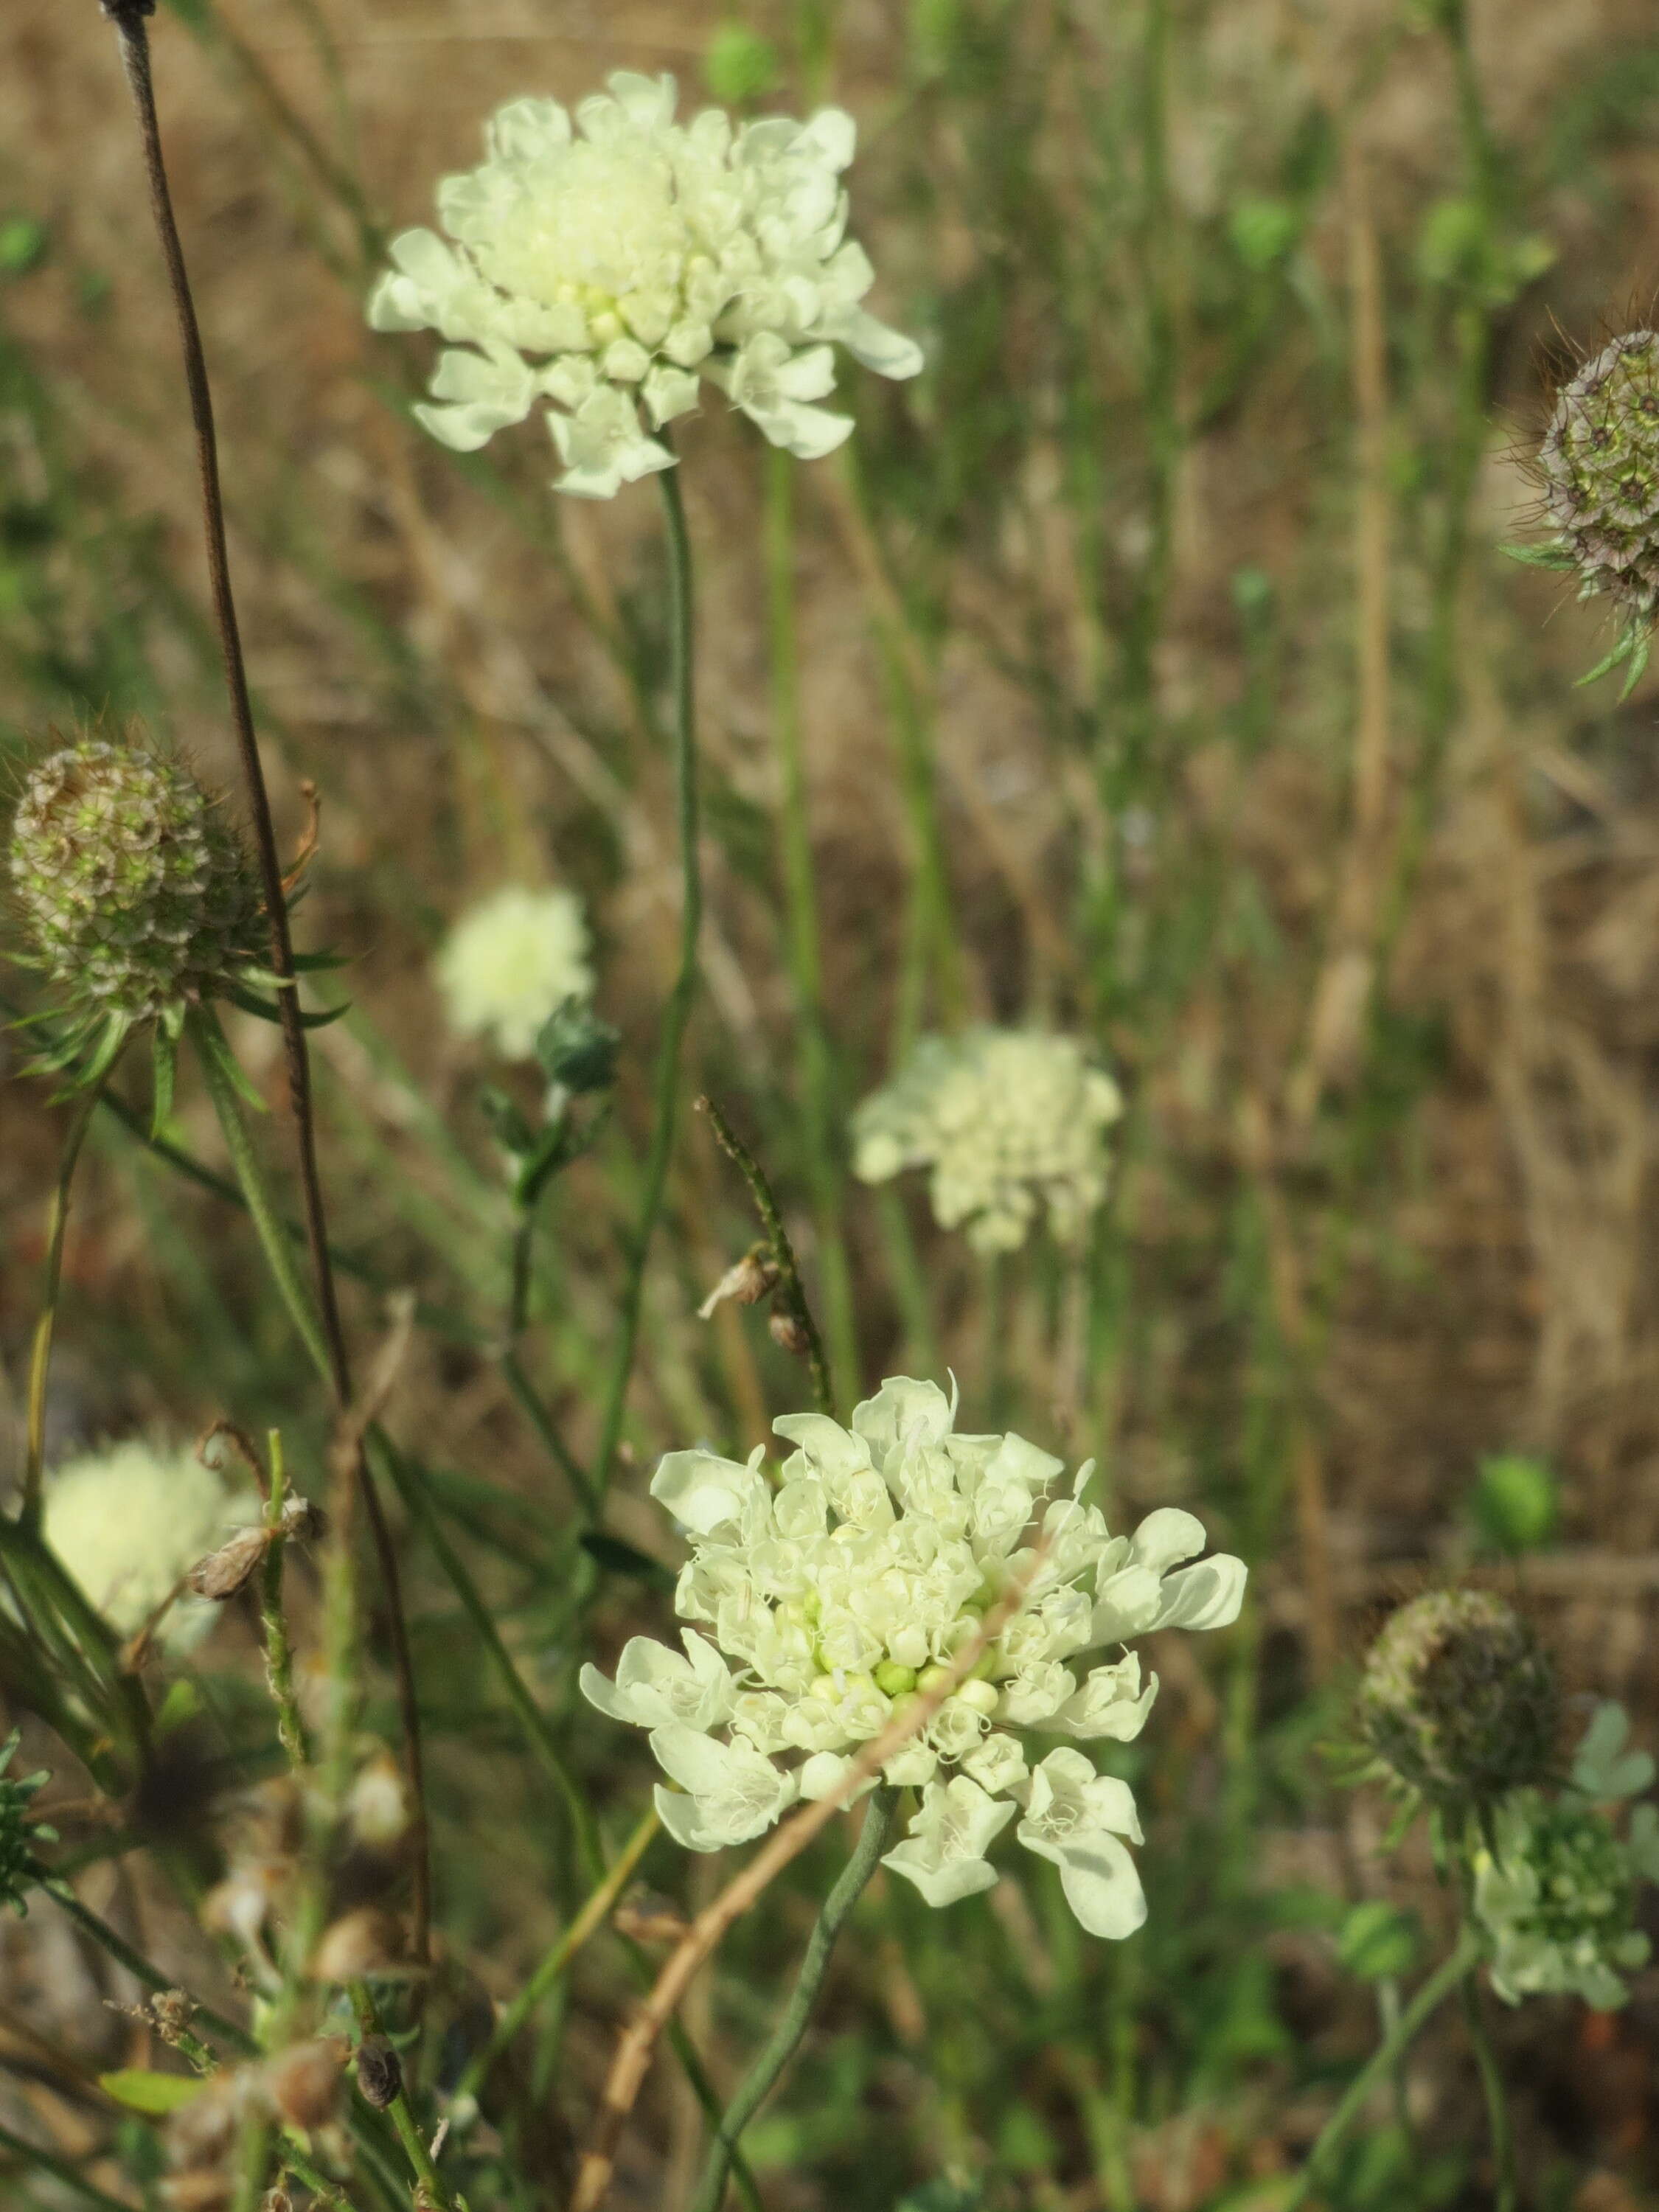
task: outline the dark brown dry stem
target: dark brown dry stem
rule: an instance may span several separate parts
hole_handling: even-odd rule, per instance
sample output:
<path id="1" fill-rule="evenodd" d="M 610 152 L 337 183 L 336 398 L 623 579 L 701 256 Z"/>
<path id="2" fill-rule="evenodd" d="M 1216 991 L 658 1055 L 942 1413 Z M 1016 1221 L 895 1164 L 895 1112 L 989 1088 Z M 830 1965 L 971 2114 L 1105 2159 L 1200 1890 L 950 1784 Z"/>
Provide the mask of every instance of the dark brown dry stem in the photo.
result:
<path id="1" fill-rule="evenodd" d="M 152 209 L 176 315 L 196 442 L 211 598 L 270 933 L 270 964 L 276 976 L 301 1180 L 303 1214 L 333 1393 L 343 1411 L 351 1401 L 350 1369 L 329 1253 L 307 1046 L 297 994 L 283 877 L 255 730 L 230 577 L 213 410 L 206 362 L 161 145 L 146 22 L 154 0 L 104 0 L 105 12 L 114 27 L 139 128 Z M 430 1919 L 430 1873 L 419 1716 L 395 1549 L 358 1437 L 356 1468 L 387 1604 L 416 1844 L 413 1879 L 413 1950 L 418 1962 L 428 1957 Z"/>
<path id="2" fill-rule="evenodd" d="M 784 1315 L 799 1325 L 801 1347 L 809 1364 L 817 1411 L 835 1418 L 834 1389 L 823 1340 L 802 1284 L 798 1261 L 769 1181 L 756 1158 L 737 1137 L 718 1105 L 706 1094 L 696 1100 L 696 1109 L 706 1115 L 722 1149 L 738 1167 L 748 1186 L 779 1276 L 779 1297 Z"/>

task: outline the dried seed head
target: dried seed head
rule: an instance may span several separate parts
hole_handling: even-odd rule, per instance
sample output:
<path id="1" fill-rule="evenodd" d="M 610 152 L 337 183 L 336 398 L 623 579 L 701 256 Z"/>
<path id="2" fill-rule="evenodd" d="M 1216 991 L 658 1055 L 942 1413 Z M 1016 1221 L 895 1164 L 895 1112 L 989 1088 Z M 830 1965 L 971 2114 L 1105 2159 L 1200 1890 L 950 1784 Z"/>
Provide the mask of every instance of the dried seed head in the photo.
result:
<path id="1" fill-rule="evenodd" d="M 10 842 L 10 873 L 32 957 L 69 1006 L 80 1012 L 112 1014 L 135 1023 L 221 994 L 263 953 L 262 898 L 249 855 L 232 821 L 185 764 L 150 747 L 136 728 L 115 744 L 90 732 L 50 753 L 27 776 L 15 811 Z"/>
<path id="2" fill-rule="evenodd" d="M 780 1347 L 797 1357 L 807 1357 L 811 1347 L 810 1334 L 801 1319 L 793 1312 L 775 1307 L 769 1318 L 769 1334 Z"/>
<path id="3" fill-rule="evenodd" d="M 318 2038 L 296 2045 L 272 2060 L 267 2069 L 265 2086 L 276 2109 L 284 2120 L 308 2132 L 323 2126 L 333 2118 L 337 2108 L 344 2065 L 349 2054 L 347 2045 L 339 2039 Z"/>
<path id="4" fill-rule="evenodd" d="M 259 1526 L 240 1530 L 190 1569 L 185 1579 L 190 1589 L 199 1596 L 217 1602 L 225 1602 L 237 1595 L 246 1585 L 264 1558 L 271 1540 L 271 1531 Z"/>
<path id="5" fill-rule="evenodd" d="M 357 2084 L 365 2101 L 376 2110 L 385 2110 L 395 2101 L 402 2088 L 401 2064 L 396 2051 L 384 2036 L 372 2035 L 363 2039 L 356 2053 Z"/>
<path id="6" fill-rule="evenodd" d="M 757 1304 L 778 1283 L 780 1270 L 764 1245 L 752 1247 L 726 1270 L 698 1309 L 698 1318 L 709 1321 L 720 1305 L 728 1300 L 746 1307 Z"/>
<path id="7" fill-rule="evenodd" d="M 32 1799 L 50 1777 L 43 1771 L 26 1778 L 10 1778 L 6 1771 L 21 1740 L 15 1731 L 0 1747 L 0 1905 L 9 1905 L 20 1917 L 26 1914 L 25 1895 L 35 1879 L 35 1847 L 40 1842 L 56 1840 L 56 1831 L 30 1818 Z"/>
<path id="8" fill-rule="evenodd" d="M 1646 628 L 1659 612 L 1659 332 L 1640 328 L 1614 338 L 1562 387 L 1539 455 L 1546 510 L 1589 595 L 1606 592 L 1626 617 Z"/>
<path id="9" fill-rule="evenodd" d="M 1430 1592 L 1402 1607 L 1390 1619 L 1369 1654 L 1358 1695 L 1359 1723 L 1370 1747 L 1401 1780 L 1442 1803 L 1482 1802 L 1547 1777 L 1559 1722 L 1559 1692 L 1553 1663 L 1523 1620 L 1490 1592 L 1468 1590 Z"/>

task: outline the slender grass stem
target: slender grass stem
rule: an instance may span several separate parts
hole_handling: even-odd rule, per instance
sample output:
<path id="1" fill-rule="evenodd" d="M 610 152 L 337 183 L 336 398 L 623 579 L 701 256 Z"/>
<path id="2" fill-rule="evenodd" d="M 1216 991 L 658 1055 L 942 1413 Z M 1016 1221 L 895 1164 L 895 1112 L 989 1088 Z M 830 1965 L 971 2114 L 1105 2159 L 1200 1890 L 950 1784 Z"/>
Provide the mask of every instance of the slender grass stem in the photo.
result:
<path id="1" fill-rule="evenodd" d="M 31 1534 L 38 1528 L 41 1515 L 48 1379 L 59 1297 L 72 1182 L 81 1152 L 107 1077 L 88 1088 L 77 1101 L 66 1135 L 48 1213 L 47 1242 L 40 1311 L 33 1337 L 27 1388 L 26 1455 L 20 1513 L 21 1525 Z"/>
<path id="2" fill-rule="evenodd" d="M 134 2212 L 128 2201 L 115 2197 L 88 2179 L 76 2165 L 47 2149 L 31 2143 L 0 2124 L 0 2147 L 58 2182 L 84 2202 L 103 2209 L 105 2212 Z"/>
<path id="3" fill-rule="evenodd" d="M 890 1833 L 899 1791 L 884 1784 L 872 1794 L 858 1842 L 815 1923 L 793 1991 L 771 2036 L 721 2118 L 690 2212 L 719 2212 L 725 2198 L 732 2157 L 746 2127 L 777 2082 L 804 2037 L 825 1978 L 836 1937 L 874 1872 Z"/>
<path id="4" fill-rule="evenodd" d="M 176 1987 L 176 1981 L 159 1971 L 112 1927 L 84 1905 L 67 1882 L 55 1873 L 43 1873 L 40 1887 L 86 1936 L 153 1995 L 169 1991 Z M 210 2008 L 197 2003 L 193 2016 L 204 2030 L 241 2056 L 257 2056 L 259 2046 L 249 2033 Z"/>
<path id="5" fill-rule="evenodd" d="M 285 1540 L 282 1532 L 282 1515 L 288 1491 L 280 1431 L 272 1430 L 269 1437 L 270 1490 L 266 1519 L 270 1535 L 259 1574 L 258 1603 L 266 1656 L 267 1680 L 276 1712 L 278 1737 L 295 1773 L 301 1773 L 310 1759 L 306 1732 L 295 1687 L 292 1650 L 281 1597 Z"/>
<path id="6" fill-rule="evenodd" d="M 331 1261 L 319 1161 L 310 1066 L 295 977 L 284 878 L 253 719 L 231 578 L 210 384 L 160 136 L 147 24 L 155 0 L 104 0 L 105 11 L 115 29 L 139 131 L 151 208 L 177 322 L 194 435 L 211 600 L 264 900 L 295 1129 L 304 1223 L 311 1256 L 326 1377 L 339 1411 L 351 1403 L 350 1370 Z M 391 1628 L 413 1817 L 413 1954 L 424 1963 L 429 1945 L 431 1875 L 419 1715 L 394 1546 L 366 1463 L 359 1454 L 357 1474 L 379 1563 Z"/>
<path id="7" fill-rule="evenodd" d="M 602 1498 L 621 1437 L 639 1331 L 647 1262 L 653 1235 L 663 1210 L 676 1127 L 682 1056 L 697 987 L 699 938 L 702 905 L 694 672 L 695 599 L 691 550 L 677 465 L 657 475 L 664 502 L 670 583 L 669 619 L 678 840 L 683 889 L 679 963 L 663 1019 L 658 1053 L 653 1121 L 639 1219 L 627 1262 L 620 1305 L 617 1345 L 605 1399 L 599 1444 L 592 1462 L 592 1481 Z"/>
<path id="8" fill-rule="evenodd" d="M 1467 2032 L 1481 2081 L 1495 2173 L 1494 2212 L 1515 2212 L 1517 2193 L 1514 2142 L 1504 2080 L 1481 2008 L 1479 1988 L 1472 1978 L 1465 1980 L 1460 1993 Z M 1466 1939 L 1479 1942 L 1478 1932 L 1466 1928 Z"/>
<path id="9" fill-rule="evenodd" d="M 789 962 L 795 1000 L 798 1065 L 808 1172 L 813 1196 L 827 1333 L 833 1349 L 833 1364 L 857 1387 L 857 1349 L 850 1268 L 840 1224 L 844 1182 L 836 1149 L 836 1070 L 823 1007 L 822 957 L 803 752 L 794 593 L 793 459 L 780 449 L 768 448 L 765 542 L 771 682 L 771 719 L 782 779 L 781 838 Z"/>
<path id="10" fill-rule="evenodd" d="M 422 2212 L 454 2212 L 453 2201 L 439 2175 L 434 2162 L 410 2109 L 407 2095 L 401 2087 L 387 2108 L 416 2183 L 416 2202 Z M 381 2033 L 379 2016 L 367 1983 L 360 1980 L 348 1984 L 348 1992 L 362 2036 L 367 2037 Z"/>
<path id="11" fill-rule="evenodd" d="M 1300 2175 L 1281 2203 L 1280 2212 L 1292 2212 L 1306 2202 L 1323 2177 L 1330 2159 L 1355 2124 L 1372 2094 L 1393 2071 L 1405 2051 L 1435 2011 L 1474 1972 L 1485 1948 L 1479 1936 L 1466 1928 L 1451 1954 L 1424 1983 L 1398 2015 L 1395 2026 L 1352 2080 L 1312 2147 Z"/>
<path id="12" fill-rule="evenodd" d="M 659 1823 L 653 1809 L 641 1820 L 604 1877 L 563 1929 L 499 2020 L 489 2040 L 471 2058 L 455 2090 L 456 2099 L 477 2094 L 491 2067 L 515 2039 L 533 2011 L 556 1986 L 574 1957 L 606 1920 L 659 1829 Z"/>

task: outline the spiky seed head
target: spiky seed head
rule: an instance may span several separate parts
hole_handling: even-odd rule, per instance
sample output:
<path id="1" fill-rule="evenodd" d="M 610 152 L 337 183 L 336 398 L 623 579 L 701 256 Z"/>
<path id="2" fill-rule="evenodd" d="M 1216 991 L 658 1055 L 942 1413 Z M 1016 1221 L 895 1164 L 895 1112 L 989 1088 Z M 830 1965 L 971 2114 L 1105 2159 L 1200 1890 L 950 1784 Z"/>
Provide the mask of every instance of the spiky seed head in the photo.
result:
<path id="1" fill-rule="evenodd" d="M 1659 332 L 1639 328 L 1615 337 L 1562 387 L 1539 454 L 1546 510 L 1589 595 L 1606 592 L 1627 620 L 1649 627 L 1659 612 Z"/>
<path id="2" fill-rule="evenodd" d="M 9 860 L 12 884 L 33 960 L 71 1011 L 139 1022 L 222 994 L 264 952 L 263 902 L 251 857 L 218 798 L 206 790 L 185 763 L 154 749 L 135 728 L 116 741 L 91 732 L 52 751 L 28 774 L 14 817 Z"/>
<path id="3" fill-rule="evenodd" d="M 55 1840 L 57 1832 L 31 1817 L 32 1799 L 50 1777 L 43 1771 L 28 1777 L 11 1777 L 6 1771 L 21 1741 L 15 1731 L 0 1747 L 0 1906 L 9 1905 L 21 1917 L 26 1913 L 26 1893 L 36 1878 L 35 1847 L 41 1842 Z"/>
<path id="4" fill-rule="evenodd" d="M 1440 1803 L 1485 1804 L 1512 1789 L 1545 1780 L 1550 1767 L 1560 1711 L 1554 1665 L 1525 1621 L 1493 1594 L 1475 1590 L 1429 1592 L 1399 1608 L 1388 1622 L 1367 1658 L 1358 1699 L 1359 1724 L 1371 1749 L 1401 1781 Z"/>

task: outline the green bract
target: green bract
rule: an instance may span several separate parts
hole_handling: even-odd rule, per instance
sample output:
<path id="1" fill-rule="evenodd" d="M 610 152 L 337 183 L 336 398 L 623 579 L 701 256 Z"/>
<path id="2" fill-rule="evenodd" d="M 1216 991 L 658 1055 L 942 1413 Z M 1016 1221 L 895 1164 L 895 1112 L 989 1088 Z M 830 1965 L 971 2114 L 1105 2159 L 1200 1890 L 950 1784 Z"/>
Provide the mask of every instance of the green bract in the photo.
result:
<path id="1" fill-rule="evenodd" d="M 21 1917 L 26 1912 L 25 1895 L 38 1877 L 33 1848 L 40 1842 L 56 1840 L 56 1831 L 30 1818 L 31 1800 L 50 1778 L 45 1771 L 21 1778 L 9 1776 L 6 1771 L 19 1746 L 20 1736 L 16 1731 L 0 1747 L 0 1906 L 9 1905 Z"/>

